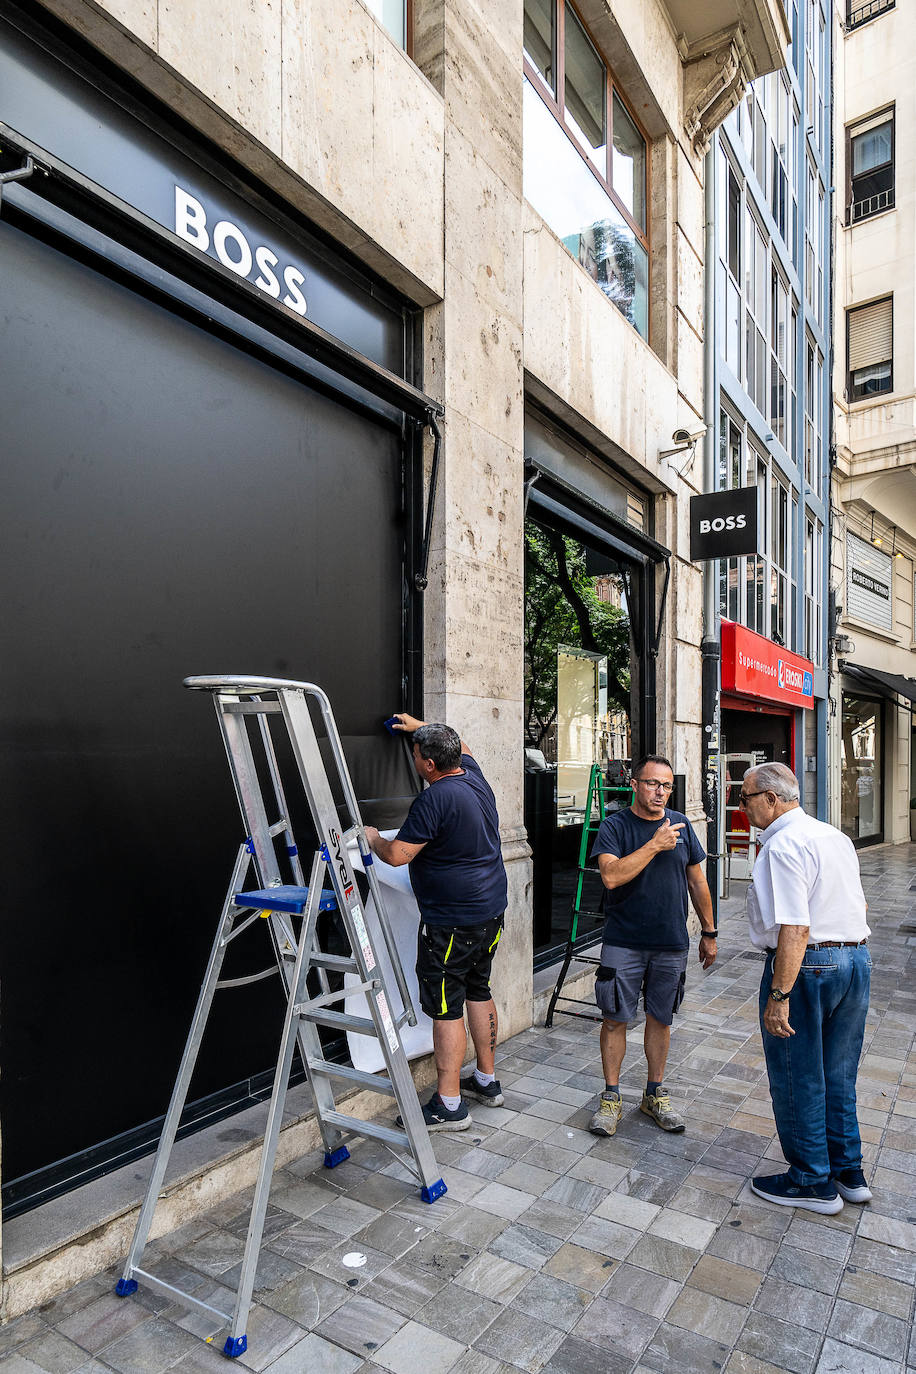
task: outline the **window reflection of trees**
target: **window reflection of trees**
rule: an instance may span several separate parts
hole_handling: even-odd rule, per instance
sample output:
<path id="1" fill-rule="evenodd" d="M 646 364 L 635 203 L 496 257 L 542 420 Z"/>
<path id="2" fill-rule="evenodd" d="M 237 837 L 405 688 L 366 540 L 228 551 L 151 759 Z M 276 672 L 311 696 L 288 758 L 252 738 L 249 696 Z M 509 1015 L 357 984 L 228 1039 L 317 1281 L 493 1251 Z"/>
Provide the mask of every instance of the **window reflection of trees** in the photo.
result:
<path id="1" fill-rule="evenodd" d="M 557 645 L 572 645 L 607 658 L 607 690 L 608 714 L 629 720 L 631 645 L 625 579 L 618 573 L 589 574 L 586 550 L 575 539 L 531 522 L 526 522 L 525 603 L 525 743 L 542 750 L 550 762 L 554 762 L 557 709 Z"/>

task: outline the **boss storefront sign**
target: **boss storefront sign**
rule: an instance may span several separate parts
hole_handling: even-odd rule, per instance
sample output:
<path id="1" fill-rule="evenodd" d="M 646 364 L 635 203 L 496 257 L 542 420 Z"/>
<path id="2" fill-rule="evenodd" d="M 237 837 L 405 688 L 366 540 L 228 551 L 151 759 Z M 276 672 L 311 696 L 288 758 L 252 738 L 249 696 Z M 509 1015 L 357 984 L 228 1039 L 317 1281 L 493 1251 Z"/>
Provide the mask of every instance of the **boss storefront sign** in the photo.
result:
<path id="1" fill-rule="evenodd" d="M 888 631 L 893 629 L 892 583 L 893 563 L 891 557 L 868 542 L 852 534 L 847 534 L 847 614 L 876 628 Z"/>
<path id="2" fill-rule="evenodd" d="M 690 555 L 692 562 L 757 553 L 757 487 L 746 487 L 691 497 L 690 514 Z"/>
<path id="3" fill-rule="evenodd" d="M 807 708 L 813 708 L 813 663 L 734 622 L 723 620 L 721 624 L 721 683 L 723 691 L 756 698 L 779 704 Z"/>

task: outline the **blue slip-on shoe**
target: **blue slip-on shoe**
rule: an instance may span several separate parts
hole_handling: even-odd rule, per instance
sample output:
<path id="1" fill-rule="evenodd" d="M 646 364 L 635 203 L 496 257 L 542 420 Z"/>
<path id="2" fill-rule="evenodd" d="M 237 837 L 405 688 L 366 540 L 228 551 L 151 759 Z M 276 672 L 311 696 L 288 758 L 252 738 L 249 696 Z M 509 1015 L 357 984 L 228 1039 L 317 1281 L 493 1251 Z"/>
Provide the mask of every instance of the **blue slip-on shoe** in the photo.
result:
<path id="1" fill-rule="evenodd" d="M 483 1085 L 479 1083 L 473 1070 L 469 1075 L 460 1078 L 460 1089 L 461 1093 L 489 1106 L 503 1106 L 504 1098 L 499 1080 Z"/>
<path id="2" fill-rule="evenodd" d="M 758 1176 L 751 1181 L 751 1190 L 766 1201 L 779 1205 L 795 1207 L 822 1214 L 836 1214 L 843 1209 L 843 1201 L 832 1181 L 808 1185 L 795 1185 L 788 1173 L 770 1176 Z"/>
<path id="3" fill-rule="evenodd" d="M 469 1128 L 473 1122 L 468 1108 L 464 1102 L 460 1102 L 457 1109 L 450 1111 L 440 1099 L 438 1092 L 434 1092 L 426 1104 L 422 1104 L 423 1117 L 428 1131 L 461 1131 Z M 403 1128 L 403 1119 L 399 1115 L 396 1119 L 397 1126 Z"/>
<path id="4" fill-rule="evenodd" d="M 832 1180 L 843 1199 L 848 1202 L 855 1203 L 865 1203 L 871 1201 L 873 1196 L 861 1168 L 850 1168 L 833 1175 Z"/>

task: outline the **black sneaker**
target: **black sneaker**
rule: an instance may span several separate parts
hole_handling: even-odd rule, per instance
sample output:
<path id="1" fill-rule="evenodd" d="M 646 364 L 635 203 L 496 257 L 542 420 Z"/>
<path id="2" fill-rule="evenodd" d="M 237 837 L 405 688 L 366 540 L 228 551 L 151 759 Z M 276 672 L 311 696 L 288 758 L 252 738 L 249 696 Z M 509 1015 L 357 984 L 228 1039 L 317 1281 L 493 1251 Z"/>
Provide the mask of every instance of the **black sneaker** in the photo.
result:
<path id="1" fill-rule="evenodd" d="M 861 1168 L 849 1168 L 834 1175 L 832 1180 L 843 1199 L 848 1202 L 857 1203 L 865 1203 L 872 1200 L 872 1193 L 867 1183 L 864 1173 Z"/>
<path id="2" fill-rule="evenodd" d="M 438 1092 L 434 1092 L 428 1102 L 422 1105 L 423 1115 L 428 1131 L 462 1131 L 470 1127 L 472 1120 L 469 1110 L 465 1103 L 461 1102 L 456 1110 L 450 1111 L 440 1099 Z M 399 1127 L 404 1128 L 402 1119 L 399 1115 L 395 1121 Z"/>
<path id="3" fill-rule="evenodd" d="M 795 1184 L 787 1173 L 773 1176 L 758 1176 L 751 1181 L 751 1188 L 754 1193 L 767 1201 L 778 1205 L 789 1206 L 823 1214 L 836 1214 L 843 1209 L 843 1201 L 833 1181 L 803 1186 Z"/>
<path id="4" fill-rule="evenodd" d="M 504 1099 L 498 1079 L 486 1085 L 480 1084 L 473 1070 L 469 1075 L 460 1079 L 460 1089 L 463 1094 L 489 1106 L 502 1106 Z"/>

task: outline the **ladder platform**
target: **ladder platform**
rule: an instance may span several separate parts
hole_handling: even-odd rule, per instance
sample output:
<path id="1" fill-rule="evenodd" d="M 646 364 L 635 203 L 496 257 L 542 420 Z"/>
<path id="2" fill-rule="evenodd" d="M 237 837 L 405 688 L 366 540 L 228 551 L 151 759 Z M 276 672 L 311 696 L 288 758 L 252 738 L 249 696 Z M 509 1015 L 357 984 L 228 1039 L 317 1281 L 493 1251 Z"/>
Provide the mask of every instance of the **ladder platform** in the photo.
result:
<path id="1" fill-rule="evenodd" d="M 261 909 L 273 910 L 293 914 L 301 914 L 308 900 L 309 887 L 287 884 L 237 893 L 233 897 L 234 904 L 239 908 L 256 910 Z M 337 899 L 332 889 L 322 889 L 319 911 L 337 910 Z"/>

